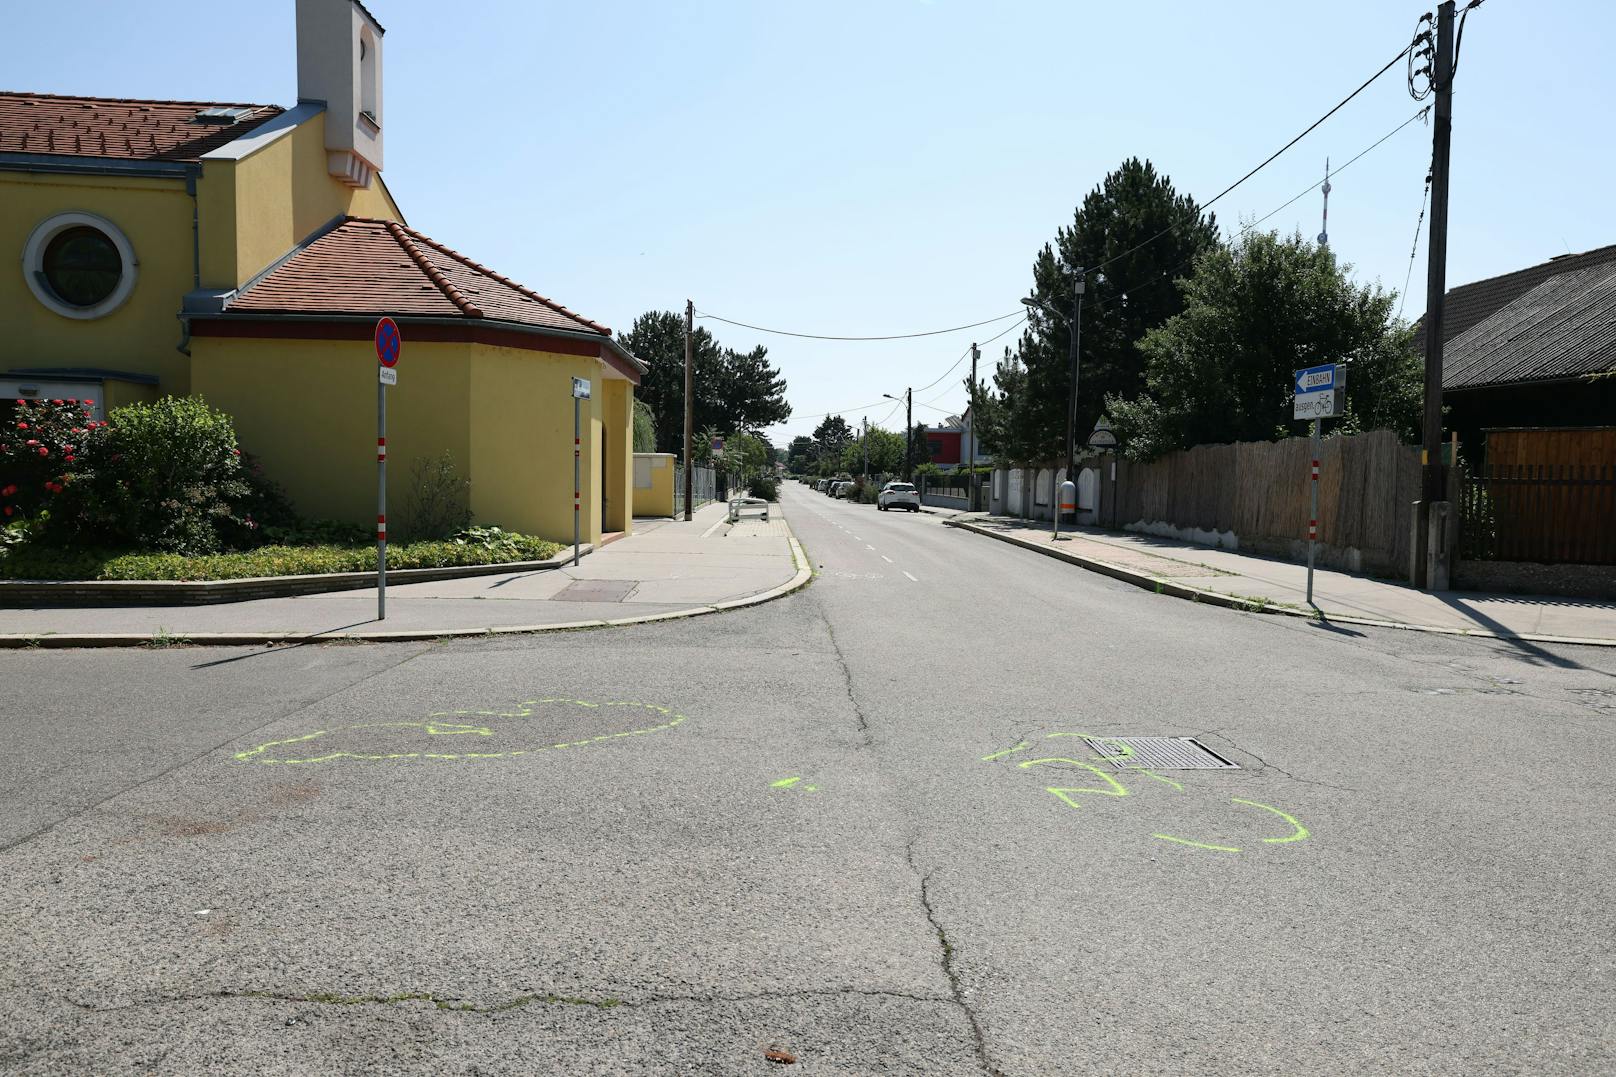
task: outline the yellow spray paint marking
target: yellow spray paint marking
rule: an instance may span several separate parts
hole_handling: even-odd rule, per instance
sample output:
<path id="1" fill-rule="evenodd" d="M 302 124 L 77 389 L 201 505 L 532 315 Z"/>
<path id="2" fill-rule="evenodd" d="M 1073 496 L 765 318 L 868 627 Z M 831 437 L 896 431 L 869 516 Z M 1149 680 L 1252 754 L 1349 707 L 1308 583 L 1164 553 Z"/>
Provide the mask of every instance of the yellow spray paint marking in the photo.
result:
<path id="1" fill-rule="evenodd" d="M 772 782 L 769 787 L 775 789 L 790 788 L 796 785 L 803 780 L 799 775 Z M 800 788 L 807 792 L 818 792 L 818 787 L 814 785 L 805 785 Z"/>
<path id="2" fill-rule="evenodd" d="M 1131 795 L 1127 787 L 1108 771 L 1087 761 L 1065 757 L 1047 757 L 1017 762 L 1018 770 L 1043 765 L 1064 765 L 1083 769 L 1100 778 L 1105 784 L 1100 787 L 1046 787 L 1046 791 L 1074 809 L 1082 805 L 1073 798 L 1087 794 L 1114 797 L 1127 797 Z M 1291 833 L 1281 837 L 1265 837 L 1258 840 L 1265 844 L 1286 844 L 1306 840 L 1311 832 L 1293 816 L 1271 805 L 1235 796 L 1231 803 L 1252 807 L 1279 817 L 1291 826 Z M 1241 847 L 1196 840 L 1165 833 L 1152 833 L 1152 838 L 1192 848 L 1221 853 L 1240 853 Z M 1063 731 L 1044 735 L 1044 739 L 1075 737 L 1111 745 L 1120 753 L 1117 757 L 1106 759 L 1106 763 L 1131 757 L 1136 753 L 1130 747 L 1115 740 L 1084 733 Z M 1135 765 L 1124 768 L 1127 772 L 1139 774 L 1170 787 L 1176 792 L 1184 792 L 1185 784 L 1142 766 Z M 982 756 L 983 761 L 992 761 L 1028 748 L 1028 741 L 1022 741 L 1017 746 Z"/>
<path id="3" fill-rule="evenodd" d="M 1132 768 L 1141 774 L 1171 786 L 1176 790 L 1182 791 L 1183 787 L 1182 783 L 1158 774 L 1151 770 L 1143 768 Z"/>
<path id="4" fill-rule="evenodd" d="M 379 761 L 418 759 L 449 761 L 511 758 L 548 751 L 585 747 L 671 729 L 685 721 L 687 717 L 659 705 L 622 701 L 595 702 L 560 698 L 545 698 L 518 703 L 511 711 L 477 710 L 452 710 L 430 714 L 424 722 L 368 723 L 337 727 L 265 743 L 234 755 L 238 761 L 272 765 L 306 765 L 344 759 Z M 287 758 L 272 753 L 272 749 L 309 742 L 350 730 L 381 729 L 415 729 L 432 736 L 456 735 L 495 736 L 495 731 L 484 726 L 438 720 L 448 718 L 483 717 L 518 719 L 532 717 L 535 706 L 561 704 L 591 709 L 610 708 L 639 708 L 667 719 L 653 725 L 527 749 L 485 752 L 401 752 L 375 753 L 340 751 L 298 758 Z"/>
<path id="5" fill-rule="evenodd" d="M 1258 808 L 1278 816 L 1293 827 L 1293 833 L 1287 836 L 1279 838 L 1265 838 L 1261 839 L 1264 843 L 1278 844 L 1289 843 L 1304 840 L 1309 837 L 1311 832 L 1292 816 L 1287 813 L 1269 805 L 1241 798 L 1231 798 L 1234 803 L 1243 804 Z"/>
<path id="6" fill-rule="evenodd" d="M 1021 762 L 1017 766 L 1021 768 L 1054 763 L 1071 764 L 1091 772 L 1107 783 L 1108 788 L 1085 787 L 1047 787 L 1046 791 L 1060 799 L 1073 809 L 1081 806 L 1071 798 L 1072 794 L 1088 793 L 1116 797 L 1125 797 L 1129 795 L 1128 790 L 1109 774 L 1090 764 L 1078 760 L 1061 757 L 1050 757 Z"/>
<path id="7" fill-rule="evenodd" d="M 1241 851 L 1239 847 L 1224 846 L 1194 841 L 1156 832 L 1152 837 L 1174 843 L 1210 851 L 1237 853 Z"/>

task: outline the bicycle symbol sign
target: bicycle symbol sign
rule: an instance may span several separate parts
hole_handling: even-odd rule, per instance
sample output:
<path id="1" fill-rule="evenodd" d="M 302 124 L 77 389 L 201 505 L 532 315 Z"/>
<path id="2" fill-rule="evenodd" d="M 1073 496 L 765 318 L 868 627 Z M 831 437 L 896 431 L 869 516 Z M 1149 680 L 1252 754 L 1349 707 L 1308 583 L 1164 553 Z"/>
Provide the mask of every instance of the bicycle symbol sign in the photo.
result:
<path id="1" fill-rule="evenodd" d="M 390 368 L 397 364 L 401 350 L 401 335 L 398 327 L 392 318 L 382 318 L 377 324 L 375 332 L 375 344 L 377 356 L 382 366 Z"/>

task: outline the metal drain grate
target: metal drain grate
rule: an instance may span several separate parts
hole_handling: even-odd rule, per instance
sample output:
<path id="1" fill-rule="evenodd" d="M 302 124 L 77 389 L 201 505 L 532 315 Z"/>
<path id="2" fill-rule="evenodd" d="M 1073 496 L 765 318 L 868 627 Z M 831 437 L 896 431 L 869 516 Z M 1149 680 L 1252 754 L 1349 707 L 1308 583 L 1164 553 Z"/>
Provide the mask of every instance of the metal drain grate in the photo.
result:
<path id="1" fill-rule="evenodd" d="M 1085 742 L 1117 770 L 1138 769 L 1239 769 L 1238 765 L 1225 759 L 1190 737 L 1085 737 Z"/>

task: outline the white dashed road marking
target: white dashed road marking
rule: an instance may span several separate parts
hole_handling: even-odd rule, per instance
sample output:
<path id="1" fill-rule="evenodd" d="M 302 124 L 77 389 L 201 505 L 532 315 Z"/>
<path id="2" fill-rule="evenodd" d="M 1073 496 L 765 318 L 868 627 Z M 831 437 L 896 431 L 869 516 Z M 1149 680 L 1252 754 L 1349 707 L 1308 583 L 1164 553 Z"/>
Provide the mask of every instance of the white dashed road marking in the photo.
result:
<path id="1" fill-rule="evenodd" d="M 907 571 L 902 572 L 907 578 L 913 582 L 919 582 L 918 578 L 913 575 Z"/>
<path id="2" fill-rule="evenodd" d="M 890 564 L 894 563 L 891 558 L 885 555 L 881 555 L 883 560 Z"/>

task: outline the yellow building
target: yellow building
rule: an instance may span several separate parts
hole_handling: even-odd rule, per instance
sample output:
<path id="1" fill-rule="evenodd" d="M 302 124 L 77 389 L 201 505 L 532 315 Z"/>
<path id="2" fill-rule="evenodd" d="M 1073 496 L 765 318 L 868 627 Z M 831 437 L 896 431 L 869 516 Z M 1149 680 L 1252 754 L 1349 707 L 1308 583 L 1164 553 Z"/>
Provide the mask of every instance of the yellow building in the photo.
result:
<path id="1" fill-rule="evenodd" d="M 298 103 L 294 107 L 0 94 L 0 245 L 14 252 L 21 271 L 0 276 L 0 400 L 71 395 L 96 399 L 98 410 L 160 395 L 194 393 L 234 417 L 241 443 L 287 491 L 304 516 L 368 522 L 375 513 L 376 359 L 372 338 L 379 317 L 394 317 L 404 338 L 397 384 L 388 393 L 389 503 L 396 521 L 408 507 L 413 464 L 448 453 L 469 485 L 474 519 L 562 541 L 573 536 L 573 378 L 589 381 L 582 434 L 582 533 L 586 542 L 629 527 L 632 516 L 632 395 L 645 367 L 614 340 L 610 331 L 409 228 L 383 181 L 382 28 L 358 0 L 297 0 Z"/>

